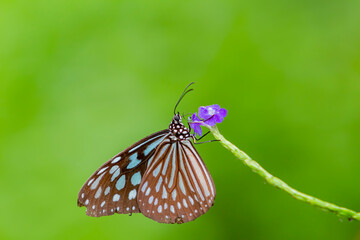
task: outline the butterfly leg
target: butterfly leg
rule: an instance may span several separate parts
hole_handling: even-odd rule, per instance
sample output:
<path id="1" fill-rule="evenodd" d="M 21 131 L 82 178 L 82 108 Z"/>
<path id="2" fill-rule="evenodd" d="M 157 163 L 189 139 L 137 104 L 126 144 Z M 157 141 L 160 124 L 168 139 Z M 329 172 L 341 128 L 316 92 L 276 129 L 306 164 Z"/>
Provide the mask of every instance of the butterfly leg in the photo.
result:
<path id="1" fill-rule="evenodd" d="M 203 135 L 199 138 L 197 138 L 194 136 L 192 136 L 194 143 L 195 144 L 199 144 L 211 142 L 219 141 L 221 140 L 211 140 L 203 142 L 195 142 L 200 140 L 201 140 L 201 139 L 210 133 L 210 131 L 209 131 Z M 190 133 L 192 129 L 190 124 L 188 121 L 189 131 Z"/>
<path id="2" fill-rule="evenodd" d="M 210 131 L 209 131 L 203 135 L 199 138 L 195 138 L 197 137 L 194 138 L 198 141 L 200 140 L 210 133 Z"/>
<path id="3" fill-rule="evenodd" d="M 187 116 L 193 114 L 191 113 L 185 113 L 187 114 L 183 113 L 182 116 L 182 118 L 185 118 Z"/>
<path id="4" fill-rule="evenodd" d="M 197 138 L 194 136 L 193 138 L 197 140 L 198 141 L 210 133 L 210 131 L 209 131 L 203 135 L 199 138 Z M 190 123 L 188 122 L 189 133 L 190 132 L 191 132 L 192 129 Z"/>
<path id="5" fill-rule="evenodd" d="M 199 142 L 195 142 L 194 140 L 194 144 L 200 144 L 213 142 L 217 141 L 221 141 L 219 140 L 208 140 L 210 141 Z"/>
<path id="6" fill-rule="evenodd" d="M 199 138 L 197 138 L 194 136 L 193 135 L 194 144 L 199 144 L 212 142 L 219 141 L 221 141 L 216 139 L 202 142 L 195 142 L 198 141 L 204 137 L 211 132 L 209 130 L 208 132 Z"/>

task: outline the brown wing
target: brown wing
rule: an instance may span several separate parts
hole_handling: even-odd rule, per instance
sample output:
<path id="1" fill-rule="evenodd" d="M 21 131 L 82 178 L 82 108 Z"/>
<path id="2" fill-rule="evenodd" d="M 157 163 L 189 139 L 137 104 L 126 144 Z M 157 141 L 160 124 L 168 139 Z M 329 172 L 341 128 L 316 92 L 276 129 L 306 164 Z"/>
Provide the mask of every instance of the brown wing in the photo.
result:
<path id="1" fill-rule="evenodd" d="M 142 180 L 138 193 L 138 202 L 141 212 L 146 216 L 158 222 L 165 223 L 184 223 L 195 219 L 208 211 L 214 202 L 216 192 L 214 183 L 210 174 L 198 153 L 192 144 L 189 140 L 174 141 L 167 137 L 158 147 L 154 155 L 148 164 L 148 168 Z"/>
<path id="2" fill-rule="evenodd" d="M 169 130 L 164 130 L 153 134 L 141 140 L 115 156 L 103 165 L 88 179 L 79 192 L 77 202 L 79 207 L 84 206 L 87 208 L 86 215 L 97 217 L 111 215 L 115 213 L 136 213 L 140 211 L 137 202 L 138 187 L 145 172 L 147 167 L 147 163 L 153 156 L 156 150 L 159 145 L 169 133 Z"/>

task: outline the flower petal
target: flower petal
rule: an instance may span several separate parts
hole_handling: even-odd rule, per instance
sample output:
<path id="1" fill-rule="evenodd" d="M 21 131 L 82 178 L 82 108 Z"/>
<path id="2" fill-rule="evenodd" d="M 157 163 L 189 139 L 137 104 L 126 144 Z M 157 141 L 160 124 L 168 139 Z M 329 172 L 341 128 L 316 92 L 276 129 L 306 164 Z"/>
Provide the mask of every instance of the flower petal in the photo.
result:
<path id="1" fill-rule="evenodd" d="M 216 123 L 215 117 L 212 117 L 207 120 L 203 122 L 210 126 L 214 126 Z"/>
<path id="2" fill-rule="evenodd" d="M 222 122 L 224 118 L 218 114 L 216 116 L 215 114 L 213 118 L 215 119 L 216 123 L 221 123 Z"/>
<path id="3" fill-rule="evenodd" d="M 194 135 L 198 134 L 200 137 L 202 134 L 201 123 L 190 123 L 191 128 L 194 130 L 193 136 Z"/>
<path id="4" fill-rule="evenodd" d="M 223 108 L 222 107 L 219 111 L 219 114 L 217 114 L 223 118 L 225 118 L 227 115 L 227 110 Z"/>
<path id="5" fill-rule="evenodd" d="M 210 107 L 216 111 L 220 110 L 220 106 L 217 104 L 212 105 L 206 107 Z"/>
<path id="6" fill-rule="evenodd" d="M 210 115 L 209 115 L 208 111 L 208 107 L 201 106 L 200 108 L 199 106 L 199 116 L 200 118 L 205 120 L 209 118 L 210 117 L 212 116 Z"/>
<path id="7" fill-rule="evenodd" d="M 200 125 L 197 125 L 196 128 L 196 132 L 194 129 L 194 133 L 197 133 L 200 138 L 202 135 L 202 129 Z"/>
<path id="8" fill-rule="evenodd" d="M 215 123 L 220 123 L 223 121 L 227 114 L 227 110 L 223 108 L 221 108 L 218 104 L 214 104 L 212 105 L 199 107 L 198 116 L 196 112 L 191 116 L 190 125 L 193 130 L 195 131 L 193 133 L 194 137 L 197 133 L 201 137 L 202 133 L 201 125 L 205 125 L 213 126 L 217 124 Z"/>
<path id="9" fill-rule="evenodd" d="M 202 120 L 198 118 L 196 112 L 191 116 L 193 117 L 191 117 L 193 122 L 196 121 L 200 121 Z"/>

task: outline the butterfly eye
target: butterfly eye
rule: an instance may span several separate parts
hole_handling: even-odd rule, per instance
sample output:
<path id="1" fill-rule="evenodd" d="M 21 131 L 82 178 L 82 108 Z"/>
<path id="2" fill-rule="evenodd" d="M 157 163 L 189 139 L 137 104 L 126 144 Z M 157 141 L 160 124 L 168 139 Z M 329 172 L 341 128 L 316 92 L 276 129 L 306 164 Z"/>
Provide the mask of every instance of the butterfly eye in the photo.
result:
<path id="1" fill-rule="evenodd" d="M 181 120 L 180 119 L 180 117 L 176 115 L 175 117 L 174 115 L 174 120 L 177 121 Z"/>

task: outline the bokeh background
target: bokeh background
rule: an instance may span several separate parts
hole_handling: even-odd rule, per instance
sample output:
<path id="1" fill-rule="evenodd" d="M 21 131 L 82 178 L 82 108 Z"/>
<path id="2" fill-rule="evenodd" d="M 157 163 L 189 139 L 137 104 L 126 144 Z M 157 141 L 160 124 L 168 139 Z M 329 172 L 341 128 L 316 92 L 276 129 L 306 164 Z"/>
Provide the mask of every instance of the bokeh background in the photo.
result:
<path id="1" fill-rule="evenodd" d="M 215 206 L 205 215 L 192 222 L 180 225 L 159 224 L 139 214 L 130 217 L 123 215 L 99 218 L 85 216 L 85 208 L 76 207 L 77 194 L 85 180 L 102 164 L 115 154 L 148 134 L 166 128 L 171 120 L 173 108 L 184 87 L 193 80 L 195 90 L 184 99 L 179 108 L 181 112 L 195 112 L 200 105 L 218 104 L 228 109 L 228 116 L 219 128 L 226 137 L 245 151 L 268 170 L 299 190 L 352 209 L 360 210 L 360 13 L 360 1 L 208 1 L 199 0 L 180 2 L 157 1 L 66 1 L 0 1 L 0 239 L 301 239 L 360 239 L 360 223 L 337 219 L 335 215 L 321 211 L 296 200 L 265 183 L 216 142 L 197 146 L 216 183 L 217 195 Z"/>

